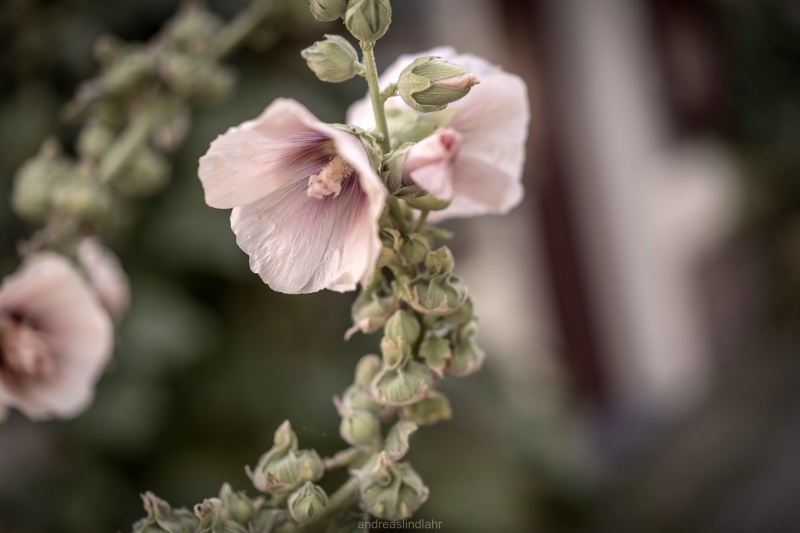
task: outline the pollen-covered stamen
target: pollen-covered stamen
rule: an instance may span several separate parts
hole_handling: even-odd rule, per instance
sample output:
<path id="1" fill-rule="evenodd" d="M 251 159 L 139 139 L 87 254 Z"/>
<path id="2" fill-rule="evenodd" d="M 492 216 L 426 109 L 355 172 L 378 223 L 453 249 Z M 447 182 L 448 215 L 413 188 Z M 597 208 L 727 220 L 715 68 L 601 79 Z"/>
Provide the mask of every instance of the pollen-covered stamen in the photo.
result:
<path id="1" fill-rule="evenodd" d="M 311 176 L 308 184 L 307 195 L 317 199 L 321 199 L 332 194 L 336 197 L 340 194 L 342 186 L 342 182 L 352 174 L 354 170 L 344 159 L 337 155 L 318 173 Z"/>

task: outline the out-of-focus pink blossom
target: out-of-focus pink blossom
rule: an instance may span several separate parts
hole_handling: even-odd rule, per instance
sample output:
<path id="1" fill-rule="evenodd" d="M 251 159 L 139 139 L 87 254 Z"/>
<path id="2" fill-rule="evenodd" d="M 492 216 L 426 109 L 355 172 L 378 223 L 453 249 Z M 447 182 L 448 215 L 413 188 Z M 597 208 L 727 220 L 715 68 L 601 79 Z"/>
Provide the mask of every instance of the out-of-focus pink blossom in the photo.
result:
<path id="1" fill-rule="evenodd" d="M 95 294 L 69 260 L 57 254 L 46 252 L 29 258 L 18 272 L 5 278 L 0 286 L 0 413 L 9 407 L 17 408 L 32 419 L 62 418 L 75 416 L 89 404 L 93 396 L 95 384 L 110 358 L 113 346 L 113 324 Z"/>
<path id="2" fill-rule="evenodd" d="M 130 306 L 130 285 L 128 277 L 122 267 L 118 257 L 95 237 L 86 237 L 80 243 L 78 249 L 78 260 L 88 275 L 89 281 L 103 305 L 113 319 L 119 323 Z"/>
<path id="3" fill-rule="evenodd" d="M 343 292 L 356 289 L 358 282 L 367 282 L 380 253 L 379 220 L 384 208 L 387 191 L 371 164 L 361 140 L 354 134 L 321 122 L 303 106 L 293 100 L 278 99 L 256 119 L 232 128 L 212 142 L 210 149 L 200 160 L 199 173 L 208 206 L 224 209 L 233 208 L 231 222 L 239 246 L 250 256 L 250 268 L 275 290 L 286 293 L 309 293 L 327 289 Z"/>
<path id="4" fill-rule="evenodd" d="M 468 95 L 447 107 L 456 113 L 448 127 L 461 135 L 461 142 L 449 168 L 439 167 L 440 174 L 425 176 L 434 187 L 452 181 L 453 201 L 445 210 L 432 213 L 429 219 L 433 221 L 456 217 L 466 217 L 485 214 L 505 214 L 518 205 L 524 196 L 524 190 L 521 184 L 530 115 L 527 88 L 522 79 L 481 58 L 468 54 L 458 54 L 452 47 L 440 47 L 423 53 L 401 56 L 380 78 L 381 87 L 396 83 L 403 69 L 420 56 L 437 56 L 467 69 L 481 80 L 481 84 L 473 87 Z M 376 127 L 368 97 L 352 105 L 348 113 L 348 122 L 370 130 Z M 409 109 L 400 98 L 390 98 L 385 106 Z M 438 198 L 437 192 L 428 190 Z"/>

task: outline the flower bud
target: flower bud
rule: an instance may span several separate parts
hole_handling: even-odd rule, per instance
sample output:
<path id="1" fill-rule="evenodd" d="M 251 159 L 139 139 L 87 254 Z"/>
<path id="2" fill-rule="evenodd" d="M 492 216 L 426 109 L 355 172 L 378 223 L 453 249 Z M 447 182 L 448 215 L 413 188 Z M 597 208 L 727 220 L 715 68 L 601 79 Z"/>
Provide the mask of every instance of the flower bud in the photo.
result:
<path id="1" fill-rule="evenodd" d="M 377 270 L 375 275 L 354 302 L 351 313 L 354 325 L 347 332 L 345 336 L 346 341 L 359 330 L 367 334 L 373 333 L 383 327 L 388 319 L 397 308 L 398 303 L 381 273 Z"/>
<path id="2" fill-rule="evenodd" d="M 256 510 L 256 506 L 252 500 L 242 491 L 234 492 L 232 488 L 228 483 L 224 483 L 220 490 L 219 497 L 223 517 L 229 520 L 232 520 L 242 525 L 246 525 L 253 517 Z"/>
<path id="3" fill-rule="evenodd" d="M 418 320 L 411 314 L 402 310 L 398 310 L 389 320 L 385 327 L 385 335 L 381 342 L 381 348 L 384 360 L 386 364 L 392 367 L 396 367 L 411 357 L 413 344 L 418 340 L 421 331 L 421 327 Z"/>
<path id="4" fill-rule="evenodd" d="M 462 325 L 464 324 L 473 318 L 473 303 L 471 298 L 467 298 L 466 303 L 453 313 L 445 317 L 446 322 L 456 325 Z"/>
<path id="5" fill-rule="evenodd" d="M 17 172 L 14 179 L 14 186 L 11 198 L 11 204 L 15 213 L 22 218 L 33 223 L 41 223 L 46 221 L 51 203 L 51 198 L 54 187 L 70 170 L 70 164 L 61 154 L 60 144 L 54 139 L 48 139 L 43 145 L 38 155 L 24 163 Z"/>
<path id="6" fill-rule="evenodd" d="M 247 467 L 246 472 L 257 489 L 267 493 L 288 493 L 307 481 L 316 481 L 321 478 L 324 473 L 324 464 L 315 450 L 298 450 L 298 443 L 296 434 L 292 431 L 290 423 L 286 420 L 278 429 L 275 434 L 273 447 L 262 456 L 254 470 Z"/>
<path id="7" fill-rule="evenodd" d="M 406 455 L 409 449 L 410 436 L 417 431 L 418 427 L 415 423 L 405 420 L 399 420 L 389 431 L 386 440 L 385 451 L 393 461 L 398 461 Z"/>
<path id="8" fill-rule="evenodd" d="M 309 67 L 317 76 L 322 81 L 333 83 L 338 83 L 346 81 L 352 78 L 356 75 L 359 64 L 357 50 L 344 38 L 337 35 L 325 35 L 325 40 L 317 42 L 302 51 L 301 56 L 306 60 Z"/>
<path id="9" fill-rule="evenodd" d="M 348 7 L 345 14 L 345 25 L 352 35 L 362 42 L 374 42 L 381 38 L 386 32 L 391 22 L 392 14 L 391 4 L 389 0 L 349 0 Z"/>
<path id="10" fill-rule="evenodd" d="M 442 316 L 446 316 L 456 311 L 464 304 L 468 295 L 467 290 L 462 281 L 458 276 L 446 273 L 442 273 L 431 276 L 422 276 L 413 280 L 406 278 L 398 278 L 393 284 L 394 292 L 399 298 L 407 303 L 415 310 L 421 313 Z"/>
<path id="11" fill-rule="evenodd" d="M 98 159 L 106 153 L 114 138 L 114 131 L 101 121 L 96 119 L 88 121 L 81 131 L 77 140 L 77 151 L 80 156 L 94 159 Z"/>
<path id="12" fill-rule="evenodd" d="M 414 403 L 426 397 L 429 393 L 433 386 L 433 375 L 428 367 L 415 361 L 408 359 L 404 363 L 394 366 L 387 362 L 382 370 L 374 379 L 370 388 L 371 395 L 381 404 L 389 406 L 401 406 Z"/>
<path id="13" fill-rule="evenodd" d="M 400 76 L 398 83 L 398 90 L 401 97 L 406 104 L 418 111 L 428 113 L 442 110 L 448 105 L 466 96 L 474 85 L 480 83 L 479 79 L 462 67 L 447 62 L 436 56 L 425 56 L 417 59 L 404 69 Z"/>
<path id="14" fill-rule="evenodd" d="M 159 66 L 159 71 L 166 84 L 172 91 L 197 103 L 204 104 L 216 103 L 228 97 L 232 91 L 235 83 L 236 77 L 231 69 L 217 64 L 206 58 L 199 56 L 173 52 L 168 54 L 162 54 Z"/>
<path id="15" fill-rule="evenodd" d="M 160 499 L 151 492 L 147 492 L 141 496 L 147 516 L 134 524 L 132 533 L 195 533 L 199 523 L 194 514 L 186 509 L 174 509 L 165 501 Z"/>
<path id="16" fill-rule="evenodd" d="M 425 264 L 429 274 L 431 275 L 448 274 L 452 272 L 455 266 L 454 257 L 448 247 L 444 246 L 429 254 L 425 259 Z"/>
<path id="17" fill-rule="evenodd" d="M 485 352 L 479 347 L 476 341 L 477 331 L 477 320 L 472 320 L 461 327 L 457 335 L 453 356 L 449 363 L 446 373 L 456 377 L 464 377 L 476 372 L 481 368 L 486 356 Z"/>
<path id="18" fill-rule="evenodd" d="M 193 51 L 202 51 L 208 49 L 216 32 L 224 25 L 224 21 L 212 13 L 201 2 L 187 2 L 182 6 L 177 14 L 167 25 L 164 32 L 167 38 L 175 45 L 183 49 Z"/>
<path id="19" fill-rule="evenodd" d="M 413 233 L 408 238 L 401 249 L 401 253 L 408 262 L 415 265 L 425 259 L 430 251 L 430 242 L 428 238 L 418 233 Z"/>
<path id="20" fill-rule="evenodd" d="M 428 498 L 429 490 L 424 484 L 421 478 L 408 463 L 398 464 L 391 460 L 387 453 L 383 452 L 379 457 L 374 467 L 359 472 L 359 485 L 358 492 L 362 508 L 371 515 L 379 519 L 394 521 L 410 518 L 413 514 Z"/>
<path id="21" fill-rule="evenodd" d="M 452 412 L 449 400 L 442 392 L 435 391 L 428 397 L 414 404 L 403 407 L 401 415 L 402 418 L 421 426 L 426 426 L 435 424 L 441 421 L 445 421 L 452 418 Z"/>
<path id="22" fill-rule="evenodd" d="M 146 51 L 142 49 L 139 49 L 122 54 L 113 61 L 105 71 L 101 79 L 102 86 L 108 93 L 121 93 L 131 91 L 139 87 L 141 83 L 149 77 L 153 71 L 154 63 L 153 57 Z"/>
<path id="23" fill-rule="evenodd" d="M 419 352 L 420 356 L 425 359 L 427 366 L 434 372 L 441 377 L 448 362 L 452 358 L 452 353 L 449 341 L 431 332 L 429 332 L 421 344 Z"/>
<path id="24" fill-rule="evenodd" d="M 195 506 L 194 511 L 199 523 L 196 533 L 249 533 L 243 525 L 224 516 L 223 504 L 219 498 L 210 498 Z"/>
<path id="25" fill-rule="evenodd" d="M 415 209 L 426 211 L 440 211 L 446 209 L 452 203 L 452 199 L 448 200 L 441 200 L 437 198 L 432 194 L 425 194 L 425 193 L 420 196 L 409 199 L 405 199 L 409 206 Z"/>
<path id="26" fill-rule="evenodd" d="M 336 402 L 342 420 L 340 424 L 340 435 L 347 443 L 353 446 L 375 449 L 379 449 L 382 441 L 380 420 L 375 413 L 367 410 L 357 409 L 350 410 L 346 408 L 340 402 Z"/>
<path id="27" fill-rule="evenodd" d="M 146 147 L 141 147 L 121 172 L 113 179 L 112 186 L 124 195 L 137 198 L 143 198 L 153 195 L 164 187 L 168 181 L 171 169 L 168 159 L 160 153 Z"/>
<path id="28" fill-rule="evenodd" d="M 99 227 L 104 223 L 111 208 L 112 201 L 108 188 L 100 184 L 92 174 L 85 170 L 76 169 L 75 171 L 65 176 L 54 188 L 52 198 L 52 205 L 54 210 L 68 214 L 81 222 L 93 228 Z"/>
<path id="29" fill-rule="evenodd" d="M 347 8 L 347 0 L 309 0 L 309 7 L 312 14 L 318 21 L 326 22 L 333 21 L 344 16 Z"/>
<path id="30" fill-rule="evenodd" d="M 306 482 L 305 484 L 291 495 L 288 500 L 288 509 L 293 519 L 300 524 L 311 522 L 322 513 L 324 512 L 328 505 L 328 497 L 324 490 L 320 487 L 310 482 Z"/>

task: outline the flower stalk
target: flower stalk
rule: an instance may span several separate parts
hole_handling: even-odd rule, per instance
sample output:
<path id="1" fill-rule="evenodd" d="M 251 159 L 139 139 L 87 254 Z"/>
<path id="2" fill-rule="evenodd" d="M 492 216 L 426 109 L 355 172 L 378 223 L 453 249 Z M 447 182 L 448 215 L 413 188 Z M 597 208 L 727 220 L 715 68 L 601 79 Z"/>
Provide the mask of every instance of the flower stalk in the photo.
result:
<path id="1" fill-rule="evenodd" d="M 359 42 L 363 53 L 363 62 L 365 69 L 365 77 L 367 81 L 374 114 L 378 132 L 378 141 L 384 153 L 387 154 L 390 152 L 390 141 L 388 125 L 384 104 L 386 99 L 380 90 L 378 73 L 374 55 L 375 42 Z"/>

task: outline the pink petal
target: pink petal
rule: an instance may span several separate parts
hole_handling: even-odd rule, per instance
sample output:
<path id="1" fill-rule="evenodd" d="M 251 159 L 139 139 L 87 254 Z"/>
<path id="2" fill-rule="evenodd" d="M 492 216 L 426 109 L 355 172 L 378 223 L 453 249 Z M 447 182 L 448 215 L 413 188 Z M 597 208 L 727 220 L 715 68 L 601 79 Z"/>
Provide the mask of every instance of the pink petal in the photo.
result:
<path id="1" fill-rule="evenodd" d="M 445 201 L 453 199 L 453 173 L 452 164 L 460 149 L 463 136 L 458 132 L 450 128 L 443 128 L 413 146 L 409 151 L 404 166 L 404 173 L 408 176 L 418 185 L 438 199 Z"/>
<path id="2" fill-rule="evenodd" d="M 99 239 L 93 237 L 83 238 L 78 248 L 78 259 L 89 276 L 89 280 L 104 307 L 115 321 L 121 320 L 130 305 L 130 285 L 128 277 L 116 255 L 102 244 Z"/>

